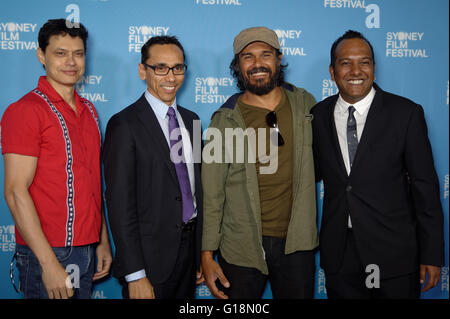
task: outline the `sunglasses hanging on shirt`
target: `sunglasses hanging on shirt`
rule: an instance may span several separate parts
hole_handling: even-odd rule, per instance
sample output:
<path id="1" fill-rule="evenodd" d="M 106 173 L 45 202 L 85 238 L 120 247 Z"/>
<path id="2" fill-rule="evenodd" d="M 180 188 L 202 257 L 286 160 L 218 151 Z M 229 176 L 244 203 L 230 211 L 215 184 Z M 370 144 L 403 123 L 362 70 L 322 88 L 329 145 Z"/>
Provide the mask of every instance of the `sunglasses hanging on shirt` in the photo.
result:
<path id="1" fill-rule="evenodd" d="M 266 122 L 268 126 L 275 129 L 275 131 L 273 131 L 271 135 L 271 139 L 273 144 L 279 146 L 283 146 L 285 143 L 283 138 L 278 127 L 277 117 L 275 111 L 272 111 L 266 114 Z"/>

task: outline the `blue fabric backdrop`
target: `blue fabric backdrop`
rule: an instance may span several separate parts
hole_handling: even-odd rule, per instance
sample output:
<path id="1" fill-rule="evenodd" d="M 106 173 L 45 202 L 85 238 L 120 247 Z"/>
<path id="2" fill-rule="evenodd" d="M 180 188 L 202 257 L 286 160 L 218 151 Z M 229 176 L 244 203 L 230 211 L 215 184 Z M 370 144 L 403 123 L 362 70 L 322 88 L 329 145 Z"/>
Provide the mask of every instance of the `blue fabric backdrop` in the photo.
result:
<path id="1" fill-rule="evenodd" d="M 376 81 L 384 90 L 407 97 L 421 104 L 424 109 L 441 189 L 441 197 L 445 215 L 446 261 L 438 287 L 423 295 L 422 298 L 448 298 L 448 248 L 449 158 L 449 1 L 445 0 L 226 0 L 167 0 L 163 1 L 133 0 L 126 1 L 116 0 L 3 0 L 0 15 L 0 68 L 2 72 L 0 79 L 0 115 L 13 102 L 37 86 L 38 77 L 45 72 L 36 57 L 38 29 L 50 18 L 67 18 L 73 21 L 79 19 L 89 30 L 86 74 L 77 86 L 78 92 L 93 102 L 99 114 L 102 134 L 110 117 L 138 98 L 145 89 L 145 83 L 138 78 L 138 64 L 140 60 L 140 47 L 151 35 L 177 35 L 185 48 L 189 69 L 177 99 L 178 103 L 196 112 L 201 117 L 203 129 L 209 125 L 210 116 L 228 97 L 237 91 L 236 84 L 229 71 L 229 65 L 233 56 L 232 43 L 235 36 L 242 28 L 264 25 L 277 31 L 281 42 L 284 59 L 289 65 L 286 75 L 288 81 L 311 92 L 318 101 L 338 92 L 328 73 L 329 53 L 332 42 L 347 30 L 352 29 L 362 32 L 373 44 L 376 57 Z M 13 221 L 2 195 L 0 201 L 0 298 L 20 298 L 10 284 L 9 267 L 15 246 Z M 110 278 L 95 286 L 93 298 L 121 298 L 121 289 L 116 279 Z M 324 273 L 317 267 L 315 297 L 321 299 L 326 297 Z M 197 288 L 197 298 L 212 298 L 206 285 Z M 0 194 L 3 194 L 3 162 L 0 161 Z M 263 298 L 272 298 L 269 284 Z M 318 195 L 321 204 L 323 188 L 317 185 Z M 320 257 L 317 253 L 317 265 Z"/>

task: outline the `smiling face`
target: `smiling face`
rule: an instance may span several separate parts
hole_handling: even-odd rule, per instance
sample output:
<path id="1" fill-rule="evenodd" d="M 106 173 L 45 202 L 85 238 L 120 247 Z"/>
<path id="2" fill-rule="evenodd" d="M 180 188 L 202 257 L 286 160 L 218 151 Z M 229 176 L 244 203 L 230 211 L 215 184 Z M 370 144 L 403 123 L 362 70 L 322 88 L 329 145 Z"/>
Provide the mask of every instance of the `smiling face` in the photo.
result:
<path id="1" fill-rule="evenodd" d="M 44 66 L 46 71 L 47 81 L 57 90 L 62 87 L 73 87 L 85 72 L 85 50 L 83 40 L 79 37 L 72 37 L 67 34 L 63 35 L 54 35 L 49 38 L 49 43 L 44 52 L 41 48 L 38 48 L 37 53 L 38 59 Z"/>
<path id="2" fill-rule="evenodd" d="M 139 64 L 139 74 L 141 79 L 146 81 L 148 90 L 152 95 L 169 106 L 173 104 L 178 90 L 181 86 L 184 80 L 184 75 L 174 75 L 171 69 L 167 75 L 156 75 L 154 70 L 142 64 Z M 182 64 L 184 63 L 183 53 L 177 45 L 173 44 L 155 44 L 149 47 L 149 57 L 145 62 L 146 64 L 154 66 L 159 65 L 165 65 L 169 67 Z"/>
<path id="3" fill-rule="evenodd" d="M 281 55 L 278 57 L 275 49 L 271 46 L 263 42 L 253 42 L 245 47 L 239 54 L 239 65 L 245 88 L 247 90 L 258 95 L 263 95 L 268 93 L 274 89 L 276 85 L 280 67 Z"/>
<path id="4" fill-rule="evenodd" d="M 363 99 L 370 91 L 372 87 L 374 79 L 374 70 L 373 57 L 369 45 L 363 39 L 355 38 L 344 40 L 337 45 L 335 55 L 336 57 L 334 69 L 331 65 L 329 69 L 332 78 L 335 82 L 343 99 L 347 102 L 353 104 Z"/>

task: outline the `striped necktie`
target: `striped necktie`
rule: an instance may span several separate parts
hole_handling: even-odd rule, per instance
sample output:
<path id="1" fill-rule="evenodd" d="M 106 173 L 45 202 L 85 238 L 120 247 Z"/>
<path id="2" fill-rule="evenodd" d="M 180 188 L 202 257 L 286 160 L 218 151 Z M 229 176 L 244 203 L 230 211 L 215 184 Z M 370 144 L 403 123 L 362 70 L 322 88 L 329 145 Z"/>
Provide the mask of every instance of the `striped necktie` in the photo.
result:
<path id="1" fill-rule="evenodd" d="M 353 162 L 357 149 L 358 145 L 357 126 L 356 120 L 354 116 L 355 108 L 351 105 L 348 109 L 349 113 L 347 121 L 347 140 L 349 156 L 350 164 L 350 169 L 352 166 Z"/>

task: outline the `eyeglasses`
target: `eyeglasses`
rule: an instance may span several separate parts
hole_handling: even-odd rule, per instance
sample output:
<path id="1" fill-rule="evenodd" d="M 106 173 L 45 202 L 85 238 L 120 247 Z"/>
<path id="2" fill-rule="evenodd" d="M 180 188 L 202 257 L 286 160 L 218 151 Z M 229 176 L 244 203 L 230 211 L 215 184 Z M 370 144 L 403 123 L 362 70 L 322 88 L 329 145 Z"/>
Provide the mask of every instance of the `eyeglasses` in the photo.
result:
<path id="1" fill-rule="evenodd" d="M 273 143 L 276 144 L 278 146 L 283 146 L 285 143 L 283 138 L 278 127 L 276 112 L 274 111 L 272 111 L 266 114 L 266 122 L 270 127 L 275 128 L 275 130 L 277 133 L 277 143 Z"/>
<path id="2" fill-rule="evenodd" d="M 187 65 L 185 64 L 178 64 L 172 67 L 162 64 L 154 65 L 150 65 L 146 63 L 142 63 L 147 67 L 153 69 L 156 75 L 167 75 L 171 69 L 174 75 L 184 75 L 187 69 Z"/>

